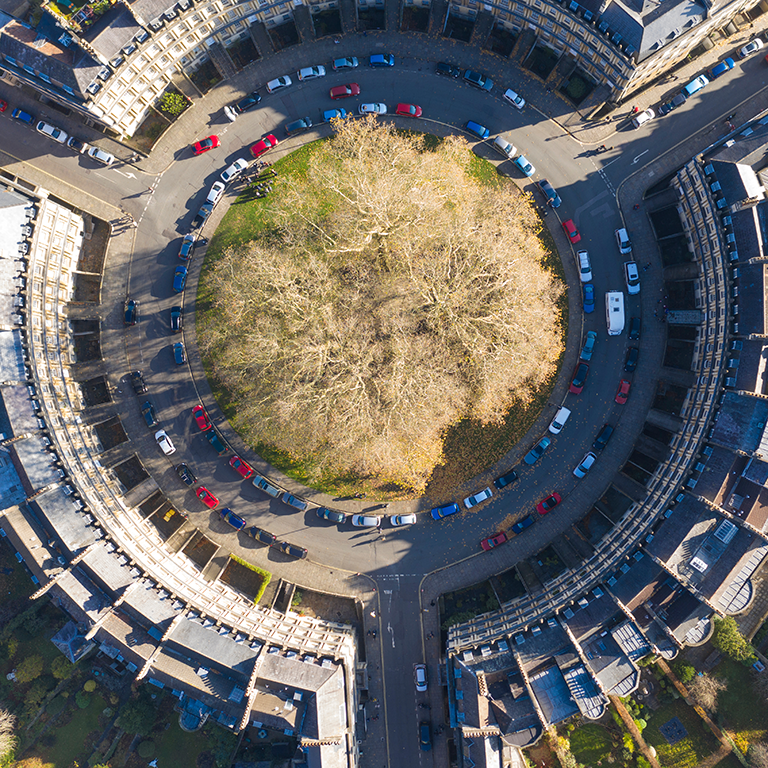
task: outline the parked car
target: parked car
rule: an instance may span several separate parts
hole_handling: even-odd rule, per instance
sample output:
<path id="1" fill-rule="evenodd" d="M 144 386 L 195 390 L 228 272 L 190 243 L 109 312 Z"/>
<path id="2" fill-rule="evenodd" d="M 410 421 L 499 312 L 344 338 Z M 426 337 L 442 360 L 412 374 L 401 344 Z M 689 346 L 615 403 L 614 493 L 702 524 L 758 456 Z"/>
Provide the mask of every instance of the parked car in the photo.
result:
<path id="1" fill-rule="evenodd" d="M 480 544 L 481 548 L 485 551 L 489 551 L 494 548 L 508 541 L 507 535 L 503 531 L 497 533 L 492 536 L 481 541 Z"/>
<path id="2" fill-rule="evenodd" d="M 465 129 L 469 132 L 475 134 L 479 138 L 484 140 L 488 138 L 490 134 L 489 129 L 482 125 L 474 121 L 469 120 L 465 125 Z"/>
<path id="3" fill-rule="evenodd" d="M 33 123 L 35 119 L 31 114 L 17 108 L 12 112 L 11 117 L 29 125 Z"/>
<path id="4" fill-rule="evenodd" d="M 395 67 L 395 57 L 391 54 L 375 54 L 370 56 L 369 63 L 372 68 L 386 67 Z"/>
<path id="5" fill-rule="evenodd" d="M 433 519 L 438 520 L 456 513 L 460 511 L 459 505 L 454 502 L 438 507 L 431 509 L 431 515 Z"/>
<path id="6" fill-rule="evenodd" d="M 553 208 L 558 208 L 563 203 L 553 186 L 546 179 L 542 179 L 536 182 L 537 185 L 546 198 L 546 202 Z"/>
<path id="7" fill-rule="evenodd" d="M 633 295 L 639 294 L 640 290 L 640 282 L 638 264 L 634 261 L 629 261 L 624 263 L 624 271 L 628 294 Z"/>
<path id="8" fill-rule="evenodd" d="M 275 499 L 279 499 L 283 492 L 283 491 L 271 483 L 265 478 L 257 474 L 256 474 L 252 481 L 253 485 Z"/>
<path id="9" fill-rule="evenodd" d="M 507 486 L 512 484 L 518 480 L 518 473 L 513 470 L 499 477 L 494 480 L 494 485 L 497 489 L 501 489 Z"/>
<path id="10" fill-rule="evenodd" d="M 561 406 L 553 418 L 548 428 L 548 431 L 553 434 L 559 434 L 562 430 L 567 422 L 571 414 L 571 410 L 563 406 Z"/>
<path id="11" fill-rule="evenodd" d="M 571 383 L 569 387 L 569 392 L 573 394 L 580 394 L 584 387 L 589 371 L 589 367 L 587 363 L 583 362 L 578 362 L 574 371 Z"/>
<path id="12" fill-rule="evenodd" d="M 196 237 L 196 233 L 189 233 L 183 236 L 179 251 L 178 257 L 184 261 L 188 261 L 192 258 Z"/>
<path id="13" fill-rule="evenodd" d="M 287 555 L 296 559 L 304 559 L 308 557 L 308 552 L 305 548 L 285 542 L 280 542 L 277 547 L 282 552 Z"/>
<path id="14" fill-rule="evenodd" d="M 583 310 L 585 314 L 590 314 L 594 312 L 595 304 L 594 291 L 594 287 L 592 283 L 587 283 L 583 285 Z"/>
<path id="15" fill-rule="evenodd" d="M 212 135 L 192 145 L 193 154 L 196 156 L 202 154 L 220 146 L 219 138 L 216 135 Z"/>
<path id="16" fill-rule="evenodd" d="M 381 517 L 373 515 L 356 514 L 352 516 L 351 521 L 352 525 L 356 527 L 379 527 L 381 524 Z"/>
<path id="17" fill-rule="evenodd" d="M 268 546 L 272 546 L 277 542 L 277 537 L 273 534 L 255 526 L 251 526 L 247 531 L 247 535 L 259 542 Z"/>
<path id="18" fill-rule="evenodd" d="M 637 114 L 633 117 L 632 122 L 635 128 L 639 128 L 643 125 L 651 120 L 656 116 L 655 111 L 651 108 L 649 108 Z"/>
<path id="19" fill-rule="evenodd" d="M 466 82 L 471 85 L 487 92 L 491 91 L 493 87 L 493 82 L 484 73 L 478 73 L 468 69 L 464 73 L 463 77 Z"/>
<path id="20" fill-rule="evenodd" d="M 124 321 L 125 325 L 133 326 L 139 321 L 139 302 L 131 299 L 125 303 Z"/>
<path id="21" fill-rule="evenodd" d="M 428 681 L 427 668 L 425 664 L 416 664 L 414 667 L 414 679 L 416 690 L 420 692 L 425 692 L 428 688 Z"/>
<path id="22" fill-rule="evenodd" d="M 330 98 L 334 100 L 356 96 L 359 96 L 360 92 L 360 86 L 356 83 L 350 83 L 344 85 L 336 86 L 330 89 L 329 94 Z"/>
<path id="23" fill-rule="evenodd" d="M 387 113 L 387 106 L 383 103 L 365 103 L 360 105 L 359 110 L 360 115 L 372 114 L 381 115 Z"/>
<path id="24" fill-rule="evenodd" d="M 414 524 L 417 522 L 417 518 L 416 514 L 411 513 L 409 514 L 402 514 L 390 516 L 389 519 L 390 524 L 394 527 L 401 527 Z"/>
<path id="25" fill-rule="evenodd" d="M 220 181 L 215 181 L 212 185 L 207 195 L 206 202 L 214 206 L 219 202 L 225 190 L 225 184 Z"/>
<path id="26" fill-rule="evenodd" d="M 531 177 L 535 174 L 535 169 L 529 161 L 522 154 L 516 158 L 514 162 L 515 164 L 521 171 L 526 177 Z"/>
<path id="27" fill-rule="evenodd" d="M 313 124 L 309 116 L 306 116 L 290 122 L 285 125 L 285 131 L 288 136 L 295 135 L 311 128 Z"/>
<path id="28" fill-rule="evenodd" d="M 170 329 L 172 333 L 177 333 L 181 331 L 183 326 L 183 310 L 181 306 L 172 306 L 170 312 Z"/>
<path id="29" fill-rule="evenodd" d="M 91 158 L 103 164 L 108 167 L 112 165 L 115 161 L 115 156 L 97 147 L 91 146 L 87 153 Z"/>
<path id="30" fill-rule="evenodd" d="M 175 467 L 176 471 L 180 478 L 186 485 L 191 486 L 197 481 L 197 478 L 193 472 L 186 463 L 181 463 Z"/>
<path id="31" fill-rule="evenodd" d="M 419 727 L 419 733 L 420 747 L 422 751 L 429 751 L 432 749 L 431 736 L 431 727 L 429 722 L 421 721 Z"/>
<path id="32" fill-rule="evenodd" d="M 528 527 L 529 527 L 536 521 L 530 514 L 513 525 L 511 529 L 515 534 L 519 534 Z"/>
<path id="33" fill-rule="evenodd" d="M 212 509 L 218 505 L 219 501 L 207 488 L 200 486 L 196 491 L 197 498 L 207 506 Z"/>
<path id="34" fill-rule="evenodd" d="M 237 455 L 235 455 L 229 459 L 229 466 L 235 470 L 243 479 L 251 479 L 255 473 L 251 466 Z"/>
<path id="35" fill-rule="evenodd" d="M 590 361 L 593 353 L 597 338 L 597 333 L 594 331 L 590 331 L 586 333 L 585 340 L 580 355 L 580 359 L 584 361 Z"/>
<path id="36" fill-rule="evenodd" d="M 585 250 L 579 250 L 576 255 L 579 268 L 580 280 L 583 283 L 591 282 L 593 275 L 592 277 L 591 261 L 588 252 Z"/>
<path id="37" fill-rule="evenodd" d="M 183 365 L 186 361 L 186 356 L 185 347 L 183 342 L 177 342 L 173 344 L 173 351 L 174 359 L 177 365 Z"/>
<path id="38" fill-rule="evenodd" d="M 763 42 L 759 38 L 755 38 L 749 43 L 741 48 L 738 52 L 738 56 L 743 59 L 755 53 L 763 47 Z"/>
<path id="39" fill-rule="evenodd" d="M 279 89 L 287 87 L 291 85 L 292 81 L 290 77 L 286 75 L 287 76 L 281 76 L 270 81 L 266 85 L 266 90 L 270 93 L 272 93 Z"/>
<path id="40" fill-rule="evenodd" d="M 492 491 L 490 487 L 486 487 L 480 491 L 465 498 L 463 502 L 465 507 L 469 509 L 492 497 Z"/>
<path id="41" fill-rule="evenodd" d="M 147 392 L 147 387 L 143 375 L 142 371 L 138 370 L 130 374 L 132 388 L 137 395 L 142 394 Z"/>
<path id="42" fill-rule="evenodd" d="M 283 494 L 282 501 L 286 504 L 300 511 L 306 511 L 309 506 L 308 502 L 302 499 L 291 494 Z"/>
<path id="43" fill-rule="evenodd" d="M 220 178 L 225 184 L 237 178 L 248 166 L 248 161 L 244 158 L 238 158 L 220 174 Z"/>
<path id="44" fill-rule="evenodd" d="M 700 75 L 695 78 L 682 89 L 682 93 L 689 97 L 705 87 L 709 82 L 708 78 L 704 75 Z"/>
<path id="45" fill-rule="evenodd" d="M 461 70 L 455 66 L 445 62 L 440 62 L 436 64 L 435 70 L 436 74 L 447 77 L 458 78 L 461 76 Z"/>
<path id="46" fill-rule="evenodd" d="M 541 515 L 545 515 L 559 504 L 562 500 L 562 499 L 559 493 L 553 493 L 539 502 L 536 506 L 536 511 Z"/>
<path id="47" fill-rule="evenodd" d="M 324 66 L 320 65 L 302 68 L 297 73 L 297 77 L 299 81 L 306 81 L 326 76 L 326 70 Z"/>
<path id="48" fill-rule="evenodd" d="M 162 429 L 155 432 L 155 438 L 158 445 L 166 456 L 175 453 L 176 449 L 167 433 Z"/>
<path id="49" fill-rule="evenodd" d="M 570 242 L 574 244 L 580 242 L 581 238 L 580 234 L 574 223 L 572 219 L 569 219 L 562 222 L 562 226 Z"/>
<path id="50" fill-rule="evenodd" d="M 68 139 L 68 134 L 61 129 L 51 125 L 44 121 L 39 121 L 36 126 L 37 131 L 51 138 L 55 141 L 61 144 L 65 144 Z"/>
<path id="51" fill-rule="evenodd" d="M 637 340 L 640 338 L 641 328 L 641 317 L 632 317 L 629 324 L 628 337 L 629 340 Z"/>
<path id="52" fill-rule="evenodd" d="M 526 455 L 524 458 L 524 462 L 529 465 L 534 465 L 547 449 L 551 443 L 551 439 L 545 435 Z"/>
<path id="53" fill-rule="evenodd" d="M 615 236 L 618 248 L 621 254 L 624 255 L 631 253 L 632 249 L 632 244 L 629 238 L 627 230 L 624 228 L 615 229 Z"/>
<path id="54" fill-rule="evenodd" d="M 586 476 L 589 471 L 596 460 L 596 455 L 591 452 L 587 452 L 581 461 L 573 471 L 574 476 L 580 479 Z"/>
<path id="55" fill-rule="evenodd" d="M 318 517 L 338 524 L 342 524 L 346 522 L 346 516 L 344 513 L 324 507 L 319 507 L 315 510 Z"/>
<path id="56" fill-rule="evenodd" d="M 399 103 L 396 108 L 396 114 L 400 116 L 405 116 L 417 118 L 422 116 L 422 108 L 417 105 L 403 103 Z"/>
<path id="57" fill-rule="evenodd" d="M 639 347 L 630 347 L 627 352 L 625 360 L 625 366 L 624 368 L 625 372 L 634 372 L 636 369 L 639 356 Z"/>
<path id="58" fill-rule="evenodd" d="M 323 111 L 323 122 L 330 122 L 332 119 L 337 118 L 343 119 L 347 117 L 347 112 L 342 108 L 337 108 Z"/>
<path id="59" fill-rule="evenodd" d="M 250 151 L 254 158 L 258 158 L 276 146 L 279 142 L 273 134 L 268 134 L 251 147 Z"/>
<path id="60" fill-rule="evenodd" d="M 628 396 L 630 390 L 631 384 L 628 380 L 621 380 L 618 389 L 617 393 L 615 397 L 615 402 L 622 405 L 627 402 Z"/>
<path id="61" fill-rule="evenodd" d="M 503 94 L 503 98 L 514 106 L 518 109 L 522 109 L 525 105 L 525 100 L 514 91 L 508 88 Z"/>
<path id="62" fill-rule="evenodd" d="M 260 102 L 262 97 L 255 91 L 242 99 L 233 106 L 228 106 L 224 108 L 225 113 L 230 120 L 233 121 L 240 115 L 255 108 Z"/>
<path id="63" fill-rule="evenodd" d="M 357 57 L 344 57 L 336 59 L 332 62 L 332 66 L 334 70 L 337 70 L 347 68 L 357 68 L 359 64 Z"/>
<path id="64" fill-rule="evenodd" d="M 708 71 L 710 79 L 716 79 L 730 70 L 734 68 L 735 64 L 734 60 L 730 57 L 724 59 Z"/>
<path id="65" fill-rule="evenodd" d="M 492 143 L 492 147 L 505 157 L 509 159 L 513 158 L 516 153 L 516 148 L 506 139 L 501 136 L 497 136 Z"/>
<path id="66" fill-rule="evenodd" d="M 209 203 L 204 203 L 200 208 L 191 223 L 191 228 L 195 229 L 203 226 L 212 212 L 213 210 L 213 205 Z"/>
<path id="67" fill-rule="evenodd" d="M 183 292 L 185 287 L 188 271 L 187 267 L 182 265 L 178 265 L 175 270 L 174 274 L 173 287 L 174 292 L 179 293 Z"/>
<path id="68" fill-rule="evenodd" d="M 246 521 L 241 517 L 234 513 L 232 509 L 226 507 L 218 511 L 222 520 L 230 525 L 238 531 L 246 527 Z"/>
<path id="69" fill-rule="evenodd" d="M 141 408 L 141 412 L 148 428 L 152 428 L 158 425 L 158 422 L 153 404 L 150 401 L 146 401 Z"/>
<path id="70" fill-rule="evenodd" d="M 198 405 L 192 408 L 192 414 L 200 431 L 206 431 L 212 429 L 212 424 L 203 406 L 202 405 Z"/>
<path id="71" fill-rule="evenodd" d="M 67 146 L 71 149 L 77 153 L 81 154 L 87 152 L 90 147 L 90 145 L 83 141 L 71 135 L 67 142 Z"/>
<path id="72" fill-rule="evenodd" d="M 601 429 L 592 445 L 594 450 L 602 451 L 606 446 L 614 430 L 614 427 L 606 423 Z"/>
<path id="73" fill-rule="evenodd" d="M 224 444 L 221 438 L 214 428 L 212 428 L 204 433 L 206 438 L 210 444 L 216 451 L 219 456 L 224 455 L 228 452 L 228 448 Z"/>

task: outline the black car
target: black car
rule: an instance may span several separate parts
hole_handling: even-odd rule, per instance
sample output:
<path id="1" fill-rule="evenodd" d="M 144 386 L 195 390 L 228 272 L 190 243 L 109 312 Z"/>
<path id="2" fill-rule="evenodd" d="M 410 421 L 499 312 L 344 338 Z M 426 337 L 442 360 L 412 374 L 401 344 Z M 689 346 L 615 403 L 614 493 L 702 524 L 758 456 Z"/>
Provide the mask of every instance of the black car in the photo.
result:
<path id="1" fill-rule="evenodd" d="M 431 736 L 431 728 L 430 723 L 426 721 L 421 721 L 419 727 L 419 734 L 420 746 L 422 751 L 429 751 L 432 749 Z"/>
<path id="2" fill-rule="evenodd" d="M 170 311 L 170 328 L 173 333 L 177 333 L 181 331 L 183 326 L 183 309 L 179 306 L 173 306 Z"/>
<path id="3" fill-rule="evenodd" d="M 152 428 L 158 425 L 158 421 L 157 421 L 154 407 L 150 401 L 146 401 L 142 406 L 141 411 L 148 428 Z"/>
<path id="4" fill-rule="evenodd" d="M 227 453 L 228 449 L 226 448 L 216 430 L 212 428 L 206 431 L 205 435 L 212 447 L 216 450 L 219 455 L 223 455 Z"/>
<path id="5" fill-rule="evenodd" d="M 262 97 L 257 92 L 253 92 L 245 97 L 232 107 L 233 111 L 239 114 L 246 112 L 256 107 L 260 102 Z"/>
<path id="6" fill-rule="evenodd" d="M 632 317 L 629 324 L 628 335 L 629 340 L 637 340 L 640 338 L 641 328 L 641 318 L 637 317 Z"/>
<path id="7" fill-rule="evenodd" d="M 627 372 L 632 372 L 636 369 L 639 356 L 639 349 L 636 347 L 630 347 L 627 352 L 625 362 L 625 366 L 624 370 Z"/>
<path id="8" fill-rule="evenodd" d="M 192 229 L 202 227 L 205 222 L 212 212 L 214 206 L 210 203 L 204 203 L 200 208 L 197 213 L 191 224 Z"/>
<path id="9" fill-rule="evenodd" d="M 139 316 L 139 302 L 132 300 L 128 300 L 125 305 L 125 310 L 124 321 L 126 325 L 134 326 L 138 322 Z"/>
<path id="10" fill-rule="evenodd" d="M 602 451 L 606 446 L 614 430 L 614 427 L 606 423 L 601 429 L 592 445 L 594 450 Z"/>
<path id="11" fill-rule="evenodd" d="M 502 488 L 515 482 L 518 478 L 518 474 L 513 470 L 499 477 L 494 480 L 494 486 L 498 489 L 502 489 Z"/>
<path id="12" fill-rule="evenodd" d="M 141 371 L 135 371 L 130 374 L 131 382 L 134 391 L 137 395 L 142 394 L 147 392 L 147 387 L 145 382 Z"/>
<path id="13" fill-rule="evenodd" d="M 190 486 L 194 485 L 197 480 L 196 476 L 186 463 L 181 463 L 175 467 L 176 470 L 180 478 L 186 485 Z"/>
<path id="14" fill-rule="evenodd" d="M 346 515 L 340 512 L 323 507 L 318 507 L 315 512 L 319 518 L 331 521 L 337 523 L 344 523 L 346 520 Z"/>
<path id="15" fill-rule="evenodd" d="M 657 113 L 659 116 L 663 116 L 671 112 L 675 107 L 670 100 L 670 102 L 666 102 L 659 105 L 657 109 Z"/>
<path id="16" fill-rule="evenodd" d="M 73 136 L 67 141 L 67 146 L 77 153 L 83 153 L 87 148 L 88 146 L 85 142 Z"/>
<path id="17" fill-rule="evenodd" d="M 459 78 L 461 75 L 461 70 L 457 67 L 445 62 L 441 62 L 436 65 L 435 70 L 436 74 L 449 77 L 455 78 Z"/>
<path id="18" fill-rule="evenodd" d="M 307 557 L 308 553 L 306 549 L 286 542 L 280 542 L 278 546 L 279 550 L 291 557 L 298 559 L 304 559 Z"/>
<path id="19" fill-rule="evenodd" d="M 263 529 L 254 526 L 247 529 L 247 534 L 255 540 L 268 546 L 272 546 L 277 540 L 276 536 Z"/>
<path id="20" fill-rule="evenodd" d="M 554 187 L 545 179 L 541 179 L 535 183 L 547 199 L 547 202 L 552 208 L 559 208 L 562 202 Z"/>

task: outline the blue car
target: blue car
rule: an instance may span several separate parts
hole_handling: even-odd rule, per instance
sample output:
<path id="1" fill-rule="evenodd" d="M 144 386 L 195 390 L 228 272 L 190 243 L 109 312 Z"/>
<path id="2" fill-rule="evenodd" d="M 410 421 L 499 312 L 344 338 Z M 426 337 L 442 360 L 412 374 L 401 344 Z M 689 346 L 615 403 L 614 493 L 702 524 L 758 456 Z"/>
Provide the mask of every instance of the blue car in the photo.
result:
<path id="1" fill-rule="evenodd" d="M 535 169 L 529 161 L 522 155 L 521 155 L 515 159 L 514 163 L 520 170 L 525 176 L 530 178 L 535 173 Z"/>
<path id="2" fill-rule="evenodd" d="M 594 312 L 595 303 L 594 294 L 594 286 L 590 283 L 586 283 L 583 287 L 584 294 L 583 303 L 583 308 L 586 315 Z"/>
<path id="3" fill-rule="evenodd" d="M 224 508 L 219 511 L 220 518 L 237 530 L 242 530 L 246 524 L 245 520 L 237 515 L 229 508 Z"/>
<path id="4" fill-rule="evenodd" d="M 525 464 L 534 465 L 543 454 L 551 443 L 551 439 L 545 436 L 529 451 L 524 458 Z"/>
<path id="5" fill-rule="evenodd" d="M 395 67 L 395 60 L 393 54 L 375 54 L 370 56 L 369 62 L 371 67 L 377 68 L 380 67 Z"/>
<path id="6" fill-rule="evenodd" d="M 478 73 L 471 70 L 466 70 L 463 76 L 464 80 L 469 84 L 475 87 L 488 92 L 492 91 L 493 84 L 492 80 L 482 73 Z"/>
<path id="7" fill-rule="evenodd" d="M 34 123 L 35 119 L 32 115 L 20 109 L 14 109 L 11 115 L 12 118 L 17 119 L 25 123 L 30 125 Z"/>
<path id="8" fill-rule="evenodd" d="M 431 513 L 433 519 L 438 520 L 453 514 L 459 512 L 459 507 L 457 503 L 451 503 L 440 507 L 432 508 Z"/>
<path id="9" fill-rule="evenodd" d="M 551 207 L 556 208 L 560 207 L 562 201 L 554 188 L 546 179 L 542 179 L 536 182 L 537 185 L 546 198 L 547 202 Z"/>
<path id="10" fill-rule="evenodd" d="M 178 342 L 173 345 L 173 349 L 174 357 L 176 364 L 180 365 L 186 363 L 186 357 L 184 344 L 182 342 Z"/>
<path id="11" fill-rule="evenodd" d="M 466 130 L 477 135 L 481 139 L 485 139 L 489 137 L 490 131 L 486 127 L 481 125 L 474 121 L 468 121 L 465 126 Z"/>
<path id="12" fill-rule="evenodd" d="M 175 268 L 173 286 L 173 290 L 178 293 L 184 292 L 188 271 L 187 266 L 180 265 Z"/>
<path id="13" fill-rule="evenodd" d="M 210 429 L 205 432 L 205 435 L 211 445 L 217 452 L 219 456 L 226 454 L 228 450 L 221 440 L 215 429 Z"/>
<path id="14" fill-rule="evenodd" d="M 534 523 L 534 519 L 530 514 L 512 526 L 511 529 L 515 534 L 518 534 Z"/>
<path id="15" fill-rule="evenodd" d="M 347 114 L 345 110 L 341 108 L 331 109 L 323 111 L 323 122 L 330 122 L 331 119 L 335 118 L 339 118 L 343 119 L 346 118 Z"/>
<path id="16" fill-rule="evenodd" d="M 723 74 L 728 71 L 734 68 L 734 60 L 731 58 L 726 58 L 714 67 L 709 71 L 709 75 L 711 79 L 715 79 Z"/>

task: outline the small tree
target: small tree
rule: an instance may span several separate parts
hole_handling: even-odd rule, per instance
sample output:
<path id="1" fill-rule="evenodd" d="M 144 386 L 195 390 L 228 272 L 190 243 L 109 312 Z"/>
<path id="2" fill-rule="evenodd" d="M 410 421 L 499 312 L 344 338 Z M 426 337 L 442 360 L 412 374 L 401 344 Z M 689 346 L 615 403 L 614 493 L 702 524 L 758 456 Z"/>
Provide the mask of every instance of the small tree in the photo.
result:
<path id="1" fill-rule="evenodd" d="M 54 677 L 59 680 L 67 679 L 71 673 L 74 666 L 71 661 L 62 655 L 55 658 L 52 662 L 51 667 L 51 671 Z"/>
<path id="2" fill-rule="evenodd" d="M 671 666 L 674 673 L 683 684 L 687 684 L 694 678 L 696 671 L 693 666 L 682 660 L 676 660 Z"/>
<path id="3" fill-rule="evenodd" d="M 96 680 L 91 679 L 86 681 L 83 687 L 84 691 L 88 692 L 92 692 L 96 689 L 97 685 Z"/>
<path id="4" fill-rule="evenodd" d="M 15 672 L 16 680 L 22 684 L 31 682 L 42 674 L 44 666 L 44 662 L 42 657 L 36 654 L 27 657 L 20 663 Z"/>
<path id="5" fill-rule="evenodd" d="M 747 757 L 750 768 L 768 768 L 768 746 L 764 743 L 756 743 L 749 746 Z"/>
<path id="6" fill-rule="evenodd" d="M 735 621 L 731 616 L 722 619 L 717 616 L 714 620 L 715 629 L 712 641 L 716 648 L 722 653 L 737 661 L 745 661 L 754 656 L 754 649 L 741 634 Z"/>
<path id="7" fill-rule="evenodd" d="M 167 92 L 163 94 L 160 103 L 160 110 L 173 117 L 179 117 L 188 106 L 188 101 L 184 96 L 177 92 Z"/>
<path id="8" fill-rule="evenodd" d="M 717 707 L 717 700 L 719 693 L 727 688 L 727 682 L 719 678 L 708 675 L 700 675 L 695 677 L 688 687 L 689 694 L 695 703 L 710 712 L 714 712 Z"/>
<path id="9" fill-rule="evenodd" d="M 144 736 L 150 733 L 155 717 L 155 709 L 149 701 L 143 698 L 138 699 L 128 702 L 122 710 L 118 719 L 119 726 L 127 732 Z"/>

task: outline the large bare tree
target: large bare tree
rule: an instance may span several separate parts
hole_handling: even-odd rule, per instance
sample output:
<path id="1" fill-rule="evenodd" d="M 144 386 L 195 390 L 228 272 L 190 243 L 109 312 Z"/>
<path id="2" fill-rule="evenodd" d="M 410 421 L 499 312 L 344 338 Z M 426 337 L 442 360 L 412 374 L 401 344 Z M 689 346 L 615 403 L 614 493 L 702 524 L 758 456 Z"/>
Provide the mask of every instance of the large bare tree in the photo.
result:
<path id="1" fill-rule="evenodd" d="M 717 708 L 717 700 L 720 692 L 727 688 L 727 681 L 723 679 L 706 674 L 695 676 L 687 686 L 690 696 L 694 702 L 709 712 L 714 712 Z"/>
<path id="2" fill-rule="evenodd" d="M 262 230 L 244 247 L 230 249 L 205 277 L 204 291 L 213 306 L 198 325 L 201 347 L 217 376 L 232 391 L 238 403 L 235 425 L 250 441 L 269 444 L 313 467 L 316 473 L 353 473 L 421 491 L 441 456 L 445 430 L 466 416 L 490 423 L 501 421 L 514 398 L 525 400 L 555 372 L 562 345 L 556 302 L 563 288 L 543 266 L 545 254 L 538 237 L 540 225 L 529 200 L 510 184 L 494 188 L 478 183 L 467 170 L 474 159 L 463 139 L 451 138 L 428 151 L 419 137 L 402 135 L 372 118 L 362 121 L 337 121 L 335 135 L 312 154 L 306 175 L 284 178 L 274 203 L 265 208 Z"/>

